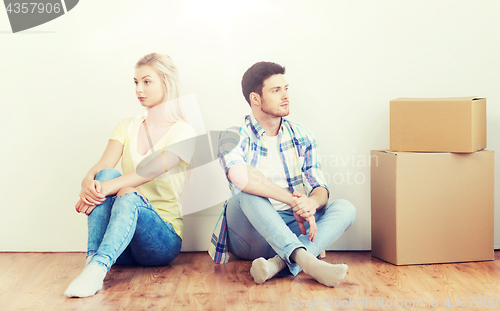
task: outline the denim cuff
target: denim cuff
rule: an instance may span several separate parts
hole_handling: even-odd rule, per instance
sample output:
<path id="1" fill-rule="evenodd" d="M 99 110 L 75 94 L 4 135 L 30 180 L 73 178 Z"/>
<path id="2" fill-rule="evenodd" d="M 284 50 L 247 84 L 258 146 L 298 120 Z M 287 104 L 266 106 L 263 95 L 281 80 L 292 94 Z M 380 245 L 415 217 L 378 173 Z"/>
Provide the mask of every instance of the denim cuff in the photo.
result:
<path id="1" fill-rule="evenodd" d="M 284 249 L 285 256 L 284 260 L 288 267 L 289 271 L 291 275 L 295 276 L 302 271 L 302 269 L 298 264 L 294 262 L 292 264 L 292 260 L 290 257 L 293 252 L 294 251 L 299 248 L 303 248 L 307 251 L 303 244 L 297 243 L 295 245 L 295 243 L 288 246 Z"/>

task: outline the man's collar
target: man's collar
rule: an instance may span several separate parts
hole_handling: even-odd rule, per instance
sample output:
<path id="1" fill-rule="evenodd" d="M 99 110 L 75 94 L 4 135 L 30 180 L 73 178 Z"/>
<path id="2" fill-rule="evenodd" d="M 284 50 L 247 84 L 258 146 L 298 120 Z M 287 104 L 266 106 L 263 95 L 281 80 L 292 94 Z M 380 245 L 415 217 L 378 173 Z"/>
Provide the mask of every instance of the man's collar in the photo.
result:
<path id="1" fill-rule="evenodd" d="M 264 135 L 265 131 L 263 127 L 261 126 L 253 115 L 254 114 L 250 114 L 249 116 L 251 128 L 255 135 L 259 138 Z M 286 119 L 282 118 L 281 119 L 280 127 L 278 131 L 278 136 L 283 130 L 283 124 L 285 120 Z"/>

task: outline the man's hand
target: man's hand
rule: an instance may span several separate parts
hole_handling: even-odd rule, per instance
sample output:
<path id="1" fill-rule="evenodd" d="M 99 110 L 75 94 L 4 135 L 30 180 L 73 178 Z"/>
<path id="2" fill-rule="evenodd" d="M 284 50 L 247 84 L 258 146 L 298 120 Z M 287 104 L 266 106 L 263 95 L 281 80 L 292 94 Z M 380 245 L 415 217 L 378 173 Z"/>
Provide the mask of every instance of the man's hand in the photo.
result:
<path id="1" fill-rule="evenodd" d="M 305 195 L 297 191 L 293 191 L 293 196 L 297 198 L 294 201 L 290 206 L 291 206 L 293 211 L 303 218 L 308 219 L 309 217 L 313 217 L 316 212 L 316 211 L 319 206 L 317 202 L 311 199 Z"/>
<path id="2" fill-rule="evenodd" d="M 312 216 L 306 219 L 300 216 L 296 213 L 294 211 L 294 217 L 298 224 L 301 231 L 303 235 L 307 234 L 306 228 L 305 227 L 304 222 L 307 221 L 309 225 L 309 234 L 308 234 L 310 242 L 314 242 L 317 231 L 317 227 L 314 216 Z"/>

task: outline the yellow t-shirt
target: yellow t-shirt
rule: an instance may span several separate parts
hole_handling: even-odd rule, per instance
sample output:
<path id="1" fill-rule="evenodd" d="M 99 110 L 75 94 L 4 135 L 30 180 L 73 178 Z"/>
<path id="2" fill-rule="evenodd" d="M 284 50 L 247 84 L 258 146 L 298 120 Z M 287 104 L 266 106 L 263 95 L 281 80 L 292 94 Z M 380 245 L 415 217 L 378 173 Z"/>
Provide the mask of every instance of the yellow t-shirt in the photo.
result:
<path id="1" fill-rule="evenodd" d="M 178 156 L 181 160 L 180 164 L 151 181 L 142 185 L 136 187 L 149 201 L 163 220 L 171 223 L 177 234 L 182 238 L 183 230 L 181 196 L 186 176 L 186 167 L 190 164 L 194 149 L 194 138 L 196 135 L 194 128 L 186 122 L 179 120 L 167 132 L 154 146 L 154 151 L 167 150 Z M 140 155 L 137 150 L 137 143 L 138 131 L 141 124 L 145 118 L 144 114 L 138 116 L 121 120 L 116 126 L 109 139 L 117 140 L 124 145 L 122 160 L 122 168 L 123 174 L 136 170 L 138 164 L 152 154 L 151 149 L 144 155 Z M 175 143 L 188 140 L 189 144 L 182 144 L 182 149 Z"/>

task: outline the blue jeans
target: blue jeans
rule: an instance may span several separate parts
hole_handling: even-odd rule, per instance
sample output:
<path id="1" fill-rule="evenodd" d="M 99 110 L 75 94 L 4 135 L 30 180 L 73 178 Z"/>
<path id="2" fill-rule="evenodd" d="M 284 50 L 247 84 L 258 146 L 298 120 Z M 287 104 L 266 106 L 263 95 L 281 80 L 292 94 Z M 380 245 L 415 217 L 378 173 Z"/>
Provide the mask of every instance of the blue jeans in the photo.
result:
<path id="1" fill-rule="evenodd" d="M 94 255 L 89 263 L 102 265 L 108 271 L 114 263 L 121 264 L 137 264 L 147 266 L 159 266 L 166 265 L 175 259 L 180 252 L 182 240 L 177 234 L 170 223 L 163 221 L 148 201 L 136 192 L 131 192 L 119 197 L 115 195 L 108 196 L 104 202 L 96 207 L 88 216 L 88 247 L 87 256 Z M 116 169 L 103 169 L 95 176 L 95 180 L 104 181 L 119 177 L 121 175 Z"/>
<path id="2" fill-rule="evenodd" d="M 295 249 L 304 248 L 315 257 L 341 236 L 343 232 L 349 228 L 355 219 L 356 211 L 354 207 L 349 201 L 341 199 L 333 202 L 314 214 L 317 224 L 317 234 L 314 242 L 309 241 L 308 236 L 302 234 L 291 209 L 283 211 L 276 211 L 268 199 L 258 196 L 241 192 L 229 199 L 226 212 L 228 231 L 227 241 L 229 252 L 243 259 L 253 260 L 259 257 L 270 258 L 275 256 L 276 254 L 286 262 L 290 273 L 295 276 L 301 271 L 300 267 L 291 260 L 290 256 Z M 305 223 L 306 228 L 309 229 L 309 225 Z"/>

